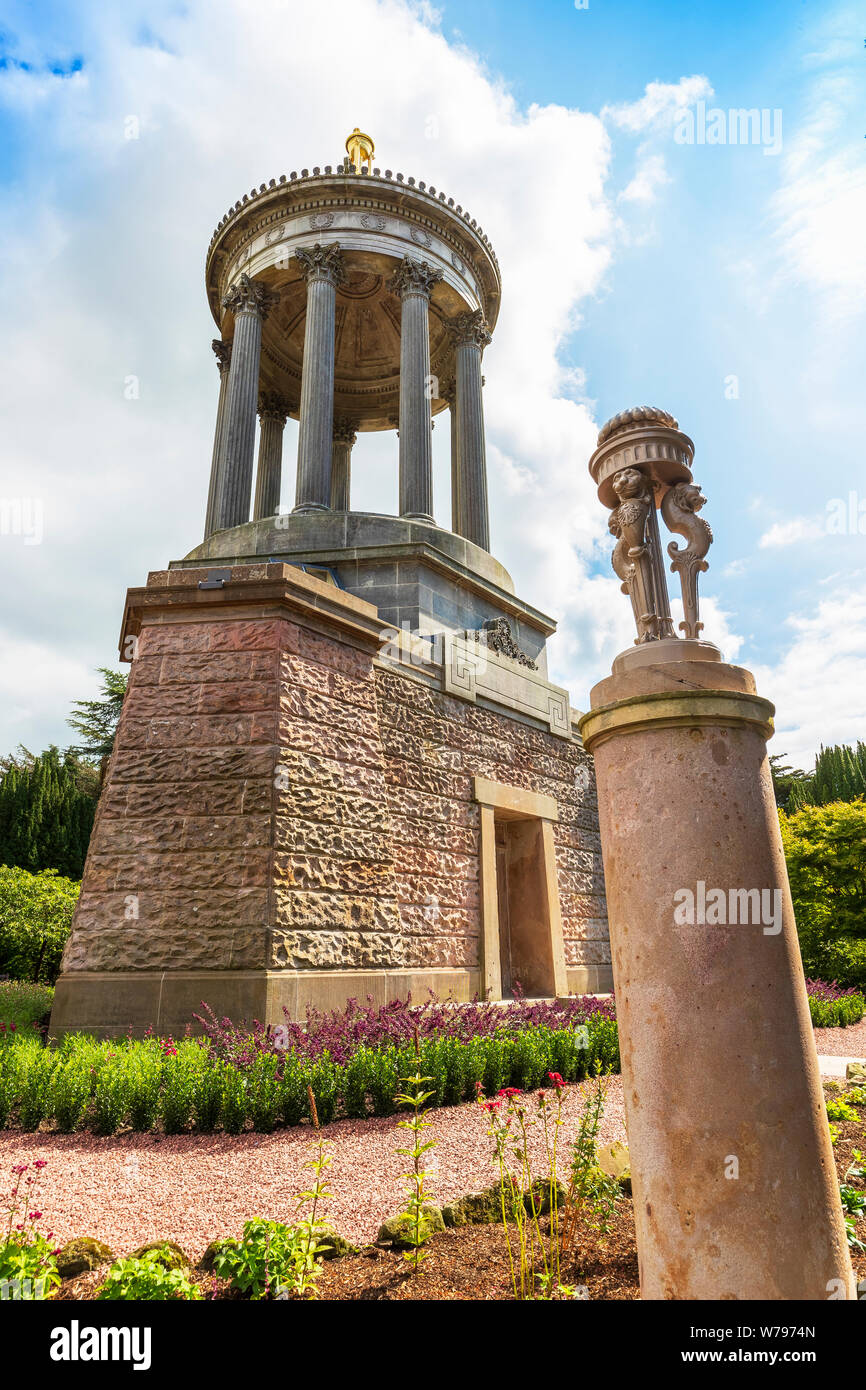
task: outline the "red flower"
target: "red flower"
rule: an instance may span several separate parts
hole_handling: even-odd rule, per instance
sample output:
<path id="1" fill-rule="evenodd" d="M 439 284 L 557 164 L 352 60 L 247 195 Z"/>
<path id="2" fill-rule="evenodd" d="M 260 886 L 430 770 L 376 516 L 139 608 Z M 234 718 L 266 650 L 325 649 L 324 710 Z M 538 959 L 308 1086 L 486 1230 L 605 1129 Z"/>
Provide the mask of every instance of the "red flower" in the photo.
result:
<path id="1" fill-rule="evenodd" d="M 39 1159 L 35 1161 L 33 1166 L 37 1169 L 41 1169 L 47 1166 L 47 1161 Z"/>
<path id="2" fill-rule="evenodd" d="M 483 1103 L 483 1107 L 487 1112 L 492 1113 L 501 1107 L 501 1101 L 497 1100 L 491 1100 Z"/>
<path id="3" fill-rule="evenodd" d="M 510 1099 L 522 1093 L 520 1088 L 509 1087 L 509 1088 L 499 1089 L 498 1096 L 503 1098 Z"/>
<path id="4" fill-rule="evenodd" d="M 552 1084 L 557 1090 L 564 1089 L 565 1083 L 559 1073 L 548 1072 L 548 1076 Z"/>

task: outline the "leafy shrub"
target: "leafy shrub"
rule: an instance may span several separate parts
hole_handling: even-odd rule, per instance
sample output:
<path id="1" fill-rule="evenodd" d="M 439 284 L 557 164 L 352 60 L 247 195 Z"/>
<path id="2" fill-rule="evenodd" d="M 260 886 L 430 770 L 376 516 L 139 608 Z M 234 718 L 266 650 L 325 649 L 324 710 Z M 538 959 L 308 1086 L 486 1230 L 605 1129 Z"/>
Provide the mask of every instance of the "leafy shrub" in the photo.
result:
<path id="1" fill-rule="evenodd" d="M 317 1246 L 306 1223 L 299 1226 L 288 1226 L 278 1222 L 258 1217 L 246 1222 L 241 1241 L 222 1241 L 214 1254 L 213 1265 L 216 1274 L 231 1281 L 232 1287 L 246 1294 L 253 1300 L 277 1297 L 288 1292 L 308 1292 L 320 1269 Z"/>
<path id="2" fill-rule="evenodd" d="M 260 1054 L 255 1060 L 249 1072 L 249 1108 L 254 1127 L 257 1131 L 264 1132 L 272 1131 L 279 1115 L 281 1102 L 281 1090 L 279 1070 L 279 1058 L 275 1055 Z"/>
<path id="3" fill-rule="evenodd" d="M 41 1234 L 32 1233 L 25 1237 L 13 1232 L 0 1241 L 0 1288 L 7 1286 L 12 1299 L 35 1301 L 50 1297 L 53 1290 L 60 1282 L 52 1245 Z"/>
<path id="4" fill-rule="evenodd" d="M 61 876 L 52 868 L 34 874 L 25 869 L 0 865 L 0 972 L 19 980 L 53 983 L 59 972 L 62 953 L 67 940 L 80 887 L 79 883 Z"/>
<path id="5" fill-rule="evenodd" d="M 237 1068 L 226 1062 L 221 1065 L 222 1080 L 221 1107 L 224 1127 L 227 1133 L 236 1134 L 242 1133 L 247 1115 L 248 1101 L 246 1075 Z"/>
<path id="6" fill-rule="evenodd" d="M 213 1132 L 218 1124 L 222 1110 L 223 1083 L 221 1065 L 217 1062 L 209 1058 L 194 1079 L 193 1090 L 193 1114 L 198 1130 L 205 1133 Z"/>
<path id="7" fill-rule="evenodd" d="M 169 1037 L 163 1048 L 163 1083 L 161 1111 L 166 1134 L 184 1133 L 192 1121 L 197 1079 L 205 1061 L 201 1047 L 195 1042 L 188 1040 L 175 1045 Z"/>
<path id="8" fill-rule="evenodd" d="M 828 1120 L 838 1122 L 857 1122 L 859 1118 L 857 1113 L 845 1099 L 841 1097 L 828 1099 L 826 1106 Z"/>
<path id="9" fill-rule="evenodd" d="M 0 1236 L 0 1297 L 30 1301 L 46 1299 L 60 1281 L 55 1252 L 50 1243 L 51 1232 L 44 1236 L 37 1227 L 43 1213 L 36 1209 L 38 1187 L 47 1161 L 38 1159 L 32 1164 L 17 1164 L 12 1169 L 14 1179 L 5 1219 L 0 1224 L 6 1228 Z"/>
<path id="10" fill-rule="evenodd" d="M 806 985 L 812 1024 L 816 1027 L 834 1027 L 847 1026 L 858 1023 L 866 1011 L 866 998 L 854 989 L 843 990 L 834 982 L 828 983 L 806 979 Z"/>
<path id="11" fill-rule="evenodd" d="M 91 1070 L 88 1057 L 74 1054 L 57 1064 L 52 1074 L 50 1107 L 61 1131 L 71 1133 L 80 1127 L 89 1103 L 91 1092 Z"/>
<path id="12" fill-rule="evenodd" d="M 161 1098 L 160 1091 L 163 1059 L 157 1042 L 150 1040 L 130 1047 L 125 1067 L 128 1092 L 127 1097 L 130 1122 L 136 1132 L 147 1132 L 154 1128 L 159 1115 Z"/>
<path id="13" fill-rule="evenodd" d="M 862 800 L 853 802 L 839 801 L 820 806 L 809 805 L 791 814 L 780 813 L 780 823 L 805 973 L 818 978 L 838 980 L 843 986 L 866 986 L 866 805 Z"/>
<path id="14" fill-rule="evenodd" d="M 112 1265 L 103 1284 L 97 1289 L 96 1298 L 101 1300 L 146 1301 L 202 1300 L 202 1291 L 190 1281 L 186 1270 L 179 1268 L 170 1269 L 161 1261 L 159 1250 L 152 1250 L 140 1258 L 120 1259 Z"/>
<path id="15" fill-rule="evenodd" d="M 52 1107 L 52 1082 L 57 1056 L 37 1042 L 25 1041 L 16 1045 L 21 1049 L 18 1058 L 18 1088 L 20 1121 L 25 1130 L 36 1130 L 41 1122 L 49 1115 Z"/>
<path id="16" fill-rule="evenodd" d="M 20 1046 L 8 1046 L 0 1046 L 0 1131 L 7 1125 L 18 1094 L 19 1074 L 19 1061 L 22 1055 Z"/>
<path id="17" fill-rule="evenodd" d="M 93 1094 L 95 1130 L 102 1135 L 113 1135 L 121 1125 L 127 1113 L 129 1104 L 129 1051 L 107 1057 L 97 1074 Z"/>

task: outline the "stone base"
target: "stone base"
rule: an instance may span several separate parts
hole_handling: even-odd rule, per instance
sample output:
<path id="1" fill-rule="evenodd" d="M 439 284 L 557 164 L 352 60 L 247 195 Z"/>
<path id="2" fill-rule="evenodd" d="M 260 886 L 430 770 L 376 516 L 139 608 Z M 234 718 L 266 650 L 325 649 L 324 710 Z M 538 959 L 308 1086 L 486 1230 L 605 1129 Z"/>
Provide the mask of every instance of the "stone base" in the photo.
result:
<path id="1" fill-rule="evenodd" d="M 217 1016 L 276 1025 L 285 1022 L 284 1007 L 293 1019 L 303 1019 L 308 1006 L 318 1010 L 341 1010 L 351 997 L 381 1005 L 410 996 L 419 1003 L 426 1000 L 431 989 L 442 999 L 452 996 L 461 1002 L 470 1001 L 479 989 L 479 971 L 446 969 L 426 971 L 303 971 L 87 973 L 63 975 L 57 985 L 51 1021 L 52 1038 L 79 1030 L 100 1037 L 144 1034 L 149 1027 L 161 1034 L 180 1035 L 206 1002 Z"/>
<path id="2" fill-rule="evenodd" d="M 321 1011 L 343 1009 L 351 997 L 380 1006 L 410 997 L 418 1004 L 427 1000 L 431 989 L 438 998 L 469 1002 L 482 992 L 479 970 L 444 969 L 423 971 L 413 970 L 290 972 L 114 972 L 66 974 L 58 981 L 51 1018 L 51 1037 L 59 1038 L 70 1032 L 84 1032 L 100 1038 L 145 1034 L 149 1028 L 161 1034 L 181 1035 L 206 1001 L 217 1016 L 276 1025 L 284 1022 L 284 1008 L 293 1019 L 303 1019 L 308 1006 Z M 611 966 L 587 966 L 567 971 L 570 994 L 607 993 L 612 990 Z"/>
<path id="3" fill-rule="evenodd" d="M 546 911 L 527 906 L 516 870 L 506 872 L 502 887 L 508 956 L 526 988 L 541 988 L 517 948 L 531 919 L 542 956 L 554 942 L 579 991 L 605 989 L 609 952 L 591 765 L 570 724 L 553 734 L 547 719 L 489 707 L 441 689 L 441 672 L 403 664 L 375 607 L 292 566 L 276 564 L 153 573 L 146 588 L 130 591 L 120 650 L 134 659 L 55 999 L 53 1032 L 181 1032 L 204 1000 L 220 1015 L 279 1023 L 284 1007 L 301 1019 L 308 1005 L 340 1009 L 351 996 L 376 999 L 482 996 L 503 946 L 496 925 L 494 884 L 487 884 L 484 933 L 481 918 L 482 810 L 497 824 L 515 804 L 544 827 L 523 849 L 543 857 Z M 570 987 L 562 972 L 544 991 Z M 479 784 L 490 790 L 484 807 L 475 796 Z"/>

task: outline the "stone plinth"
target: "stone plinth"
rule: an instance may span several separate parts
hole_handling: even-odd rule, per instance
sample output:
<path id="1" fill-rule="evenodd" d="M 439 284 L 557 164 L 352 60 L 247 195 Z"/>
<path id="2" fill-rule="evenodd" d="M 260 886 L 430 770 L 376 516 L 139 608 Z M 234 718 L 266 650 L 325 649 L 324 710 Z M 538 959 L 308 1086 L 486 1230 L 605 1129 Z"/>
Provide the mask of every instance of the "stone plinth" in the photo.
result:
<path id="1" fill-rule="evenodd" d="M 379 1002 L 434 992 L 466 1000 L 481 989 L 481 811 L 474 794 L 475 777 L 551 798 L 559 809 L 545 832 L 546 867 L 556 875 L 567 983 L 571 990 L 606 989 L 610 980 L 591 768 L 578 738 L 553 735 L 541 721 L 487 708 L 442 691 L 442 669 L 417 670 L 386 654 L 381 617 L 372 604 L 288 565 L 274 563 L 155 572 L 145 588 L 130 590 L 121 642 L 137 636 L 138 649 L 100 804 L 51 1022 L 55 1036 L 78 1028 L 102 1035 L 181 1030 L 204 1000 L 219 1014 L 281 1022 L 283 1006 L 301 1017 L 308 1002 L 325 1009 L 370 994 Z"/>
<path id="2" fill-rule="evenodd" d="M 766 750 L 773 707 L 757 696 L 750 672 L 706 659 L 625 666 L 592 690 L 592 711 L 580 720 L 584 740 L 595 759 L 642 1291 L 650 1299 L 826 1299 L 850 1278 L 850 1266 Z"/>

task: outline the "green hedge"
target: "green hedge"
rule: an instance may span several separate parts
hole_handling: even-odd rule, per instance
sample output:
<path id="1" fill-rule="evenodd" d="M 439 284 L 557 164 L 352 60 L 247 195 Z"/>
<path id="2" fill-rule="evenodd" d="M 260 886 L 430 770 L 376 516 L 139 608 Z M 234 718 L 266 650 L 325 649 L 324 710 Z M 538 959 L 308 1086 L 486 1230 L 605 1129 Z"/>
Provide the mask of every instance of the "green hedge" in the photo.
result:
<path id="1" fill-rule="evenodd" d="M 128 1122 L 138 1132 L 160 1127 L 172 1134 L 191 1128 L 207 1133 L 221 1125 L 226 1132 L 238 1133 L 249 1123 L 266 1133 L 278 1123 L 295 1126 L 308 1116 L 307 1086 L 312 1087 L 321 1123 L 338 1117 L 394 1114 L 401 1078 L 414 1073 L 416 1064 L 412 1048 L 358 1049 L 346 1064 L 337 1065 L 327 1053 L 312 1061 L 288 1054 L 261 1053 L 249 1068 L 241 1069 L 212 1056 L 207 1045 L 193 1039 L 169 1045 L 159 1040 L 98 1042 L 85 1036 L 69 1035 L 54 1049 L 28 1038 L 0 1043 L 0 1128 L 14 1123 L 31 1130 L 52 1117 L 65 1133 L 87 1128 L 109 1135 Z M 474 1098 L 478 1082 L 488 1094 L 510 1085 L 529 1091 L 549 1084 L 548 1072 L 558 1073 L 568 1082 L 619 1070 L 618 1028 L 614 1020 L 592 1016 L 582 1029 L 539 1028 L 509 1037 L 481 1037 L 465 1042 L 449 1037 L 430 1038 L 421 1044 L 421 1073 L 431 1078 L 434 1105 L 452 1105 Z"/>
<path id="2" fill-rule="evenodd" d="M 53 984 L 59 972 L 62 954 L 68 937 L 80 887 L 80 883 L 59 875 L 53 868 L 34 874 L 22 868 L 0 865 L 0 975 L 8 975 L 17 980 Z"/>

